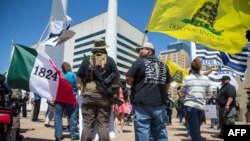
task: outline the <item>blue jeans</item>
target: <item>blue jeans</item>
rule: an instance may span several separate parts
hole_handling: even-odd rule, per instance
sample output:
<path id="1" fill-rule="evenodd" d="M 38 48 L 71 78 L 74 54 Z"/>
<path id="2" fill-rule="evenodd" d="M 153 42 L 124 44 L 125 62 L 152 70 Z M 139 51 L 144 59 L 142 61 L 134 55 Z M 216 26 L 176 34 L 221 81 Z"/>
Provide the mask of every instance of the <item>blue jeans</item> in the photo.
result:
<path id="1" fill-rule="evenodd" d="M 190 129 L 190 133 L 192 140 L 193 141 L 200 141 L 201 139 L 200 133 L 201 135 L 200 129 L 201 121 L 203 110 L 187 106 L 185 106 L 187 123 Z"/>
<path id="2" fill-rule="evenodd" d="M 189 124 L 187 120 L 187 117 L 186 119 L 185 126 L 187 130 L 187 135 L 190 136 L 190 128 Z"/>
<path id="3" fill-rule="evenodd" d="M 165 127 L 166 119 L 166 111 L 164 106 L 153 107 L 149 106 L 144 106 L 146 105 L 140 106 L 136 106 L 135 104 L 134 109 L 134 116 L 135 140 L 138 141 L 149 141 L 150 137 L 150 133 L 151 134 L 154 141 L 168 141 L 166 126 Z"/>
<path id="4" fill-rule="evenodd" d="M 182 123 L 184 115 L 184 109 L 181 109 L 178 113 L 179 122 Z"/>
<path id="5" fill-rule="evenodd" d="M 71 139 L 79 138 L 79 132 L 77 122 L 78 124 L 77 115 L 77 107 L 72 105 L 61 103 L 55 103 L 55 116 L 54 120 L 55 128 L 55 137 L 57 141 L 60 141 L 62 138 L 62 127 L 63 129 L 62 121 L 64 110 L 66 110 L 67 114 L 67 115 L 69 118 L 69 123 L 70 133 Z"/>

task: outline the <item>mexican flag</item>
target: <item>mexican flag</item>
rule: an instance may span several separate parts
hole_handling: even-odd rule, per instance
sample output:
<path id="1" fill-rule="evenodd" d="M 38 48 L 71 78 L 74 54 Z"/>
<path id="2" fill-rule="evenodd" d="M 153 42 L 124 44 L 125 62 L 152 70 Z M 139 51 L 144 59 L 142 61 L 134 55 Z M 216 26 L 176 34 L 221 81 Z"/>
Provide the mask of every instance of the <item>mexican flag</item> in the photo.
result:
<path id="1" fill-rule="evenodd" d="M 48 55 L 44 52 L 38 52 L 35 49 L 16 44 L 15 44 L 10 66 L 8 71 L 7 80 L 9 87 L 13 89 L 21 89 L 35 93 L 46 99 L 54 101 L 59 102 L 75 105 L 77 105 L 76 99 L 74 94 L 73 89 L 69 82 L 65 79 L 61 73 L 55 66 L 53 62 Z"/>

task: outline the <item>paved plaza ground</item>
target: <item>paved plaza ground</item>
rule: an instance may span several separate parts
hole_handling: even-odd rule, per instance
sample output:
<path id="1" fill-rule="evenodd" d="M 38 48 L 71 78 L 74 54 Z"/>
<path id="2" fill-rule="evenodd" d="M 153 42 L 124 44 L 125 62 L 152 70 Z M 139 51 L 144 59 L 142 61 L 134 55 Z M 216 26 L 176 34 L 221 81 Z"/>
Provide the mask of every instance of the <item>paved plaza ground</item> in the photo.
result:
<path id="1" fill-rule="evenodd" d="M 37 122 L 32 122 L 29 114 L 27 118 L 21 118 L 21 133 L 24 137 L 24 141 L 54 141 L 54 128 L 52 127 L 45 127 L 44 124 L 44 115 L 39 116 L 40 120 Z M 168 135 L 170 141 L 189 141 L 191 140 L 187 138 L 186 129 L 183 123 L 178 123 L 178 120 L 175 118 L 173 118 L 172 125 L 168 125 L 167 127 Z M 200 135 L 202 136 L 204 141 L 219 141 L 222 139 L 217 138 L 216 135 L 218 134 L 219 130 L 215 129 L 211 129 L 209 128 L 210 124 L 210 120 L 207 120 L 207 123 L 202 125 L 201 130 L 202 134 Z M 116 134 L 116 138 L 111 140 L 114 141 L 134 141 L 134 134 L 133 123 L 131 123 L 130 126 L 126 126 L 124 127 L 124 131 L 125 132 Z M 63 141 L 70 141 L 70 139 L 69 132 L 63 132 L 64 137 Z M 66 121 L 64 118 L 64 125 L 66 125 Z"/>

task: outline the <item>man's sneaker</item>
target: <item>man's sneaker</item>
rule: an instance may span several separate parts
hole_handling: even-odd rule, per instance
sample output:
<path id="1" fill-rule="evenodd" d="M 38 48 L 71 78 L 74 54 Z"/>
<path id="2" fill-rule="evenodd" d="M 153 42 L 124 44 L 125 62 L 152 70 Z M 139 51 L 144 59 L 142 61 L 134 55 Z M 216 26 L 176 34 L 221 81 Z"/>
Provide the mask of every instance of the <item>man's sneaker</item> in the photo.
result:
<path id="1" fill-rule="evenodd" d="M 68 126 L 64 127 L 63 128 L 63 132 L 70 132 L 70 130 Z"/>
<path id="2" fill-rule="evenodd" d="M 79 137 L 74 137 L 76 138 L 71 138 L 71 140 L 79 140 Z"/>
<path id="3" fill-rule="evenodd" d="M 32 122 L 38 122 L 40 120 L 36 119 L 31 119 Z"/>
<path id="4" fill-rule="evenodd" d="M 61 139 L 57 139 L 56 137 L 55 141 L 60 141 L 64 139 L 64 137 L 61 137 Z"/>

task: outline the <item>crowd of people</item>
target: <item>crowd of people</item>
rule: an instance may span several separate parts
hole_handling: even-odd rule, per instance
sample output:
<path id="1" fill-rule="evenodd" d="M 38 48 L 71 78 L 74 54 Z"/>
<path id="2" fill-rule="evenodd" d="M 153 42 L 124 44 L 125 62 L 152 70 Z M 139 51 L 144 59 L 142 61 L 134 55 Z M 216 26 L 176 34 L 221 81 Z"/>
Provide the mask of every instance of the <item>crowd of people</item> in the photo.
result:
<path id="1" fill-rule="evenodd" d="M 135 135 L 135 141 L 142 141 L 153 140 L 165 141 L 169 140 L 168 138 L 166 125 L 171 127 L 173 109 L 176 109 L 178 118 L 180 123 L 184 122 L 187 130 L 187 136 L 194 141 L 201 141 L 201 133 L 200 129 L 202 122 L 202 117 L 205 117 L 204 111 L 207 104 L 217 106 L 219 118 L 211 118 L 211 128 L 217 127 L 221 129 L 218 137 L 223 138 L 224 132 L 224 125 L 230 125 L 234 124 L 237 116 L 236 107 L 236 90 L 230 83 L 230 76 L 223 76 L 221 79 L 221 87 L 215 91 L 212 87 L 206 73 L 201 73 L 202 64 L 200 60 L 196 58 L 192 61 L 189 75 L 184 78 L 182 85 L 177 87 L 178 100 L 174 101 L 171 96 L 168 90 L 172 81 L 168 66 L 156 57 L 154 45 L 150 42 L 146 42 L 141 46 L 137 48 L 139 55 L 138 59 L 134 61 L 126 74 L 126 80 L 121 80 L 115 61 L 109 56 L 106 50 L 108 46 L 104 39 L 97 39 L 92 48 L 92 55 L 84 57 L 77 73 L 73 73 L 71 66 L 68 62 L 63 62 L 61 67 L 63 76 L 71 85 L 76 98 L 80 90 L 80 95 L 83 99 L 82 104 L 76 106 L 54 101 L 47 100 L 48 106 L 44 125 L 47 127 L 52 127 L 51 122 L 54 118 L 55 140 L 59 141 L 63 139 L 63 125 L 62 118 L 66 115 L 68 123 L 65 129 L 69 130 L 71 140 L 91 141 L 94 129 L 97 127 L 98 136 L 100 141 L 110 141 L 109 128 L 109 123 L 114 122 L 115 134 L 123 133 L 125 124 L 129 125 L 129 122 L 133 116 Z M 38 121 L 41 101 L 39 94 L 35 94 L 32 98 L 33 111 L 31 120 L 34 122 Z M 79 114 L 82 114 L 83 126 L 79 124 Z M 114 112 L 114 120 L 109 119 Z M 23 117 L 27 117 L 24 109 Z M 82 131 L 78 130 L 82 126 Z"/>

